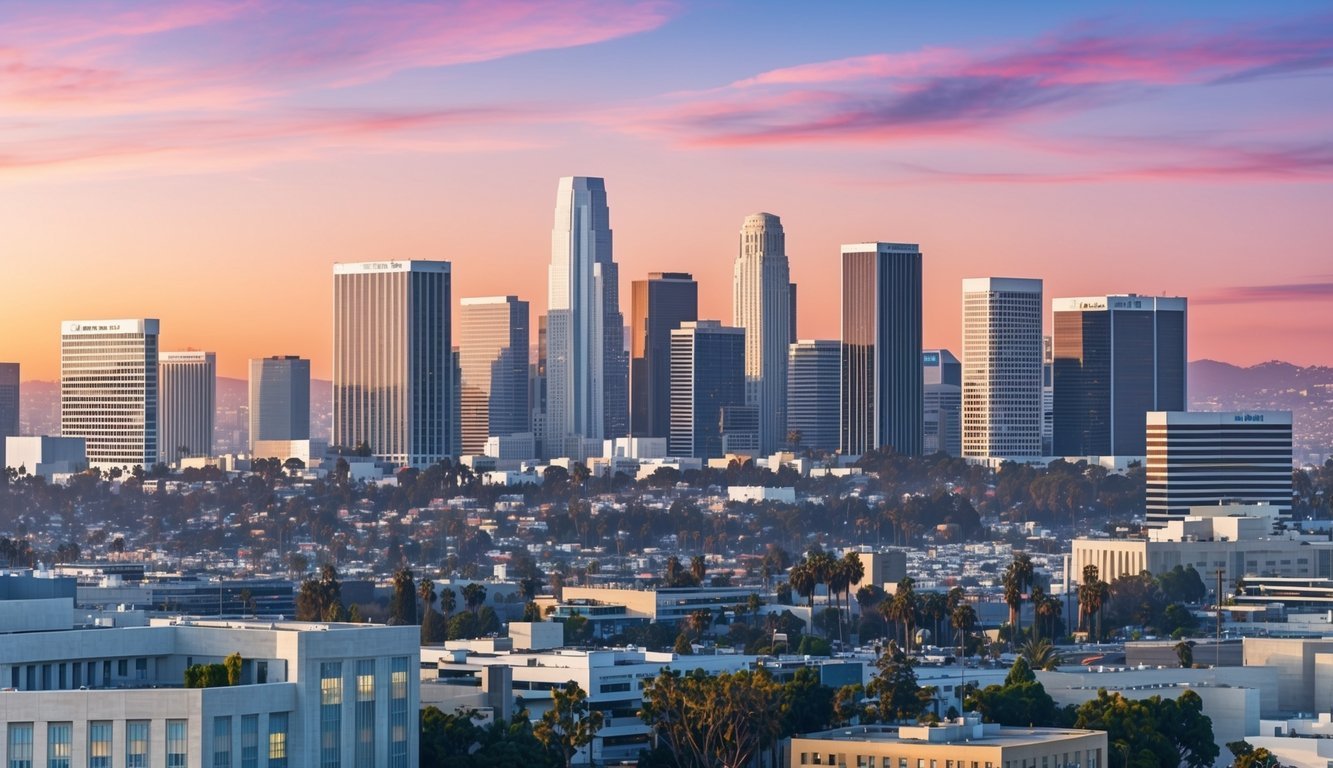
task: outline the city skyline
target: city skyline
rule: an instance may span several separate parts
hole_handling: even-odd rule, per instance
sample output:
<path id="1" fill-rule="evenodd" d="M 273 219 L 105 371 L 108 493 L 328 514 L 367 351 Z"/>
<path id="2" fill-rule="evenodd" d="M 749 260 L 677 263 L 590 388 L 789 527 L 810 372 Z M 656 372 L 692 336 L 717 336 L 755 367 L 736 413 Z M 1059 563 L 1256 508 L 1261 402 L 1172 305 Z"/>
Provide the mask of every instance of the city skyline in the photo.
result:
<path id="1" fill-rule="evenodd" d="M 1 11 L 18 66 L 3 92 L 21 124 L 5 129 L 0 214 L 13 300 L 0 304 L 0 325 L 16 328 L 0 358 L 23 362 L 25 379 L 56 379 L 59 321 L 68 317 L 159 317 L 166 347 L 217 350 L 220 375 L 243 378 L 248 359 L 289 352 L 311 358 L 318 379 L 331 373 L 330 295 L 319 276 L 333 263 L 385 258 L 450 260 L 456 264 L 456 296 L 513 294 L 545 313 L 542 265 L 551 179 L 574 173 L 597 174 L 616 188 L 621 291 L 651 271 L 691 271 L 700 283 L 700 317 L 728 317 L 735 220 L 758 209 L 783 216 L 793 282 L 802 286 L 798 338 L 834 338 L 837 313 L 810 310 L 836 301 L 838 244 L 887 236 L 921 243 L 934 257 L 924 275 L 924 345 L 959 349 L 958 280 L 970 274 L 1029 274 L 1043 279 L 1050 297 L 1130 292 L 1191 298 L 1190 356 L 1247 364 L 1278 357 L 1300 364 L 1333 364 L 1333 340 L 1306 319 L 1333 295 L 1323 244 L 1333 231 L 1322 211 L 1333 163 L 1322 140 L 1329 118 L 1330 16 L 1317 4 L 1292 3 L 1275 10 L 1230 3 L 1198 9 L 1036 6 L 945 15 L 860 4 L 828 8 L 774 7 L 759 21 L 743 8 L 661 4 L 457 7 L 346 6 L 320 20 L 324 32 L 362 31 L 376 44 L 350 50 L 339 35 L 302 35 L 304 13 L 285 4 L 129 6 L 89 17 L 68 3 Z M 210 291 L 164 293 L 143 274 L 170 273 L 182 264 L 205 264 Z M 686 66 L 661 66 L 686 45 L 696 53 Z M 284 287 L 282 305 L 258 299 L 270 284 Z M 1284 268 L 1275 272 L 1255 250 L 1281 254 Z M 892 40 L 846 32 L 895 28 Z M 738 38 L 731 32 L 743 22 L 762 33 Z"/>

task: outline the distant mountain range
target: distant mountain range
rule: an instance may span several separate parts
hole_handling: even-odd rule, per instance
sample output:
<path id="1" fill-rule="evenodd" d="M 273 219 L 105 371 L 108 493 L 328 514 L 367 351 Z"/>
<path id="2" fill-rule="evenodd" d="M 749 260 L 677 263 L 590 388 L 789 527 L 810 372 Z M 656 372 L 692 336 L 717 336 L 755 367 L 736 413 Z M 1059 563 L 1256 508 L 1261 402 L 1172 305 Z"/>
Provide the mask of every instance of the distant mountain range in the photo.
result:
<path id="1" fill-rule="evenodd" d="M 1211 360 L 1200 360 L 1189 363 L 1189 399 L 1192 410 L 1291 410 L 1294 415 L 1294 447 L 1298 458 L 1320 460 L 1333 452 L 1333 368 L 1320 366 L 1303 367 L 1280 361 L 1272 361 L 1247 367 Z M 248 440 L 246 418 L 248 383 L 242 379 L 218 377 L 217 449 L 226 451 L 243 449 Z M 27 381 L 22 384 L 22 429 L 25 434 L 59 434 L 59 387 L 57 382 Z M 331 381 L 316 379 L 311 381 L 312 436 L 327 438 L 331 431 Z"/>

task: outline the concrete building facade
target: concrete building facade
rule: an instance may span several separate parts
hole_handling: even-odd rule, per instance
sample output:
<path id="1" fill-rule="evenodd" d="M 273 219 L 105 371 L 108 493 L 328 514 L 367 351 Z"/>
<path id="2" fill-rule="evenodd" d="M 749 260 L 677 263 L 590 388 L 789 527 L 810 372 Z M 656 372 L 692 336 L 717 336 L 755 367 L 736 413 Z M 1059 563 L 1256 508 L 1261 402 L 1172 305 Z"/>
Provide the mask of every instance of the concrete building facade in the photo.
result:
<path id="1" fill-rule="evenodd" d="M 291 355 L 249 360 L 248 398 L 249 408 L 249 443 L 251 454 L 256 453 L 256 445 L 264 441 L 298 441 L 310 439 L 310 360 Z"/>
<path id="2" fill-rule="evenodd" d="M 375 457 L 398 466 L 427 467 L 450 455 L 455 410 L 451 318 L 451 267 L 447 261 L 388 261 L 334 264 L 333 445 L 346 449 L 367 446 Z"/>
<path id="3" fill-rule="evenodd" d="M 785 248 L 785 234 L 779 217 L 769 213 L 756 213 L 745 218 L 739 236 L 739 251 L 734 264 L 732 325 L 745 330 L 745 351 L 746 403 L 757 407 L 759 416 L 759 451 L 766 453 L 775 450 L 786 441 L 788 346 L 795 340 L 791 336 L 794 296 L 789 277 L 789 266 Z"/>
<path id="4" fill-rule="evenodd" d="M 960 456 L 962 449 L 962 436 L 961 415 L 962 409 L 961 362 L 947 349 L 923 350 L 922 356 L 923 376 L 923 451 L 926 455 L 942 452 L 952 456 Z"/>
<path id="5" fill-rule="evenodd" d="M 1042 406 L 1042 280 L 989 277 L 963 280 L 962 415 L 962 455 L 969 457 L 1023 458 L 1041 456 Z"/>
<path id="6" fill-rule="evenodd" d="M 670 360 L 671 332 L 686 322 L 698 320 L 698 284 L 688 272 L 655 272 L 646 279 L 632 282 L 632 317 L 630 370 L 631 376 L 631 399 L 630 432 L 634 437 L 665 438 L 670 434 Z"/>
<path id="7" fill-rule="evenodd" d="M 1012 728 L 982 723 L 979 715 L 968 713 L 964 717 L 932 726 L 859 725 L 793 737 L 788 748 L 788 766 L 859 766 L 863 768 L 936 767 L 975 765 L 979 768 L 1013 768 L 1042 765 L 1052 768 L 1077 765 L 1086 768 L 1107 768 L 1107 733 L 1102 731 L 1044 728 Z"/>
<path id="8" fill-rule="evenodd" d="M 159 322 L 155 319 L 122 319 L 116 320 L 66 321 L 61 325 L 61 436 L 84 438 L 89 466 L 99 469 L 128 471 L 137 465 L 148 470 L 159 458 L 158 429 L 159 425 L 158 346 Z"/>
<path id="9" fill-rule="evenodd" d="M 528 361 L 529 353 L 529 305 L 515 296 L 463 298 L 460 303 L 459 392 L 461 454 L 476 454 L 484 452 L 488 438 L 530 433 Z"/>
<path id="10" fill-rule="evenodd" d="M 788 399 L 787 426 L 789 434 L 799 434 L 800 442 L 791 447 L 796 450 L 810 449 L 817 452 L 832 453 L 838 451 L 839 435 L 838 431 L 841 353 L 841 343 L 837 340 L 799 340 L 789 346 L 787 395 Z"/>
<path id="11" fill-rule="evenodd" d="M 216 408 L 216 358 L 214 352 L 184 351 L 180 352 L 160 352 L 159 357 L 159 462 L 170 465 L 186 457 L 213 456 L 213 443 Z"/>

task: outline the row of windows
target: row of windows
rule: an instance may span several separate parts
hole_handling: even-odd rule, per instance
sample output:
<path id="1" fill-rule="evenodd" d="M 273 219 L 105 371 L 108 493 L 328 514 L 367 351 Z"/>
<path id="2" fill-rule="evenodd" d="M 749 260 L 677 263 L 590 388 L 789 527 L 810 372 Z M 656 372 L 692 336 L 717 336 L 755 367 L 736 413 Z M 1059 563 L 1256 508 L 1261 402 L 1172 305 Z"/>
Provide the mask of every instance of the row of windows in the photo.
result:
<path id="1" fill-rule="evenodd" d="M 68 721 L 46 724 L 46 768 L 72 768 L 73 752 L 73 724 Z M 7 768 L 34 768 L 34 745 L 35 728 L 33 723 L 9 723 L 7 731 Z M 150 768 L 151 762 L 149 751 L 151 720 L 131 720 L 124 723 L 125 767 L 130 768 Z M 112 721 L 90 721 L 88 729 L 87 768 L 112 768 Z M 182 719 L 166 720 L 165 759 L 165 768 L 188 768 L 188 722 Z"/>

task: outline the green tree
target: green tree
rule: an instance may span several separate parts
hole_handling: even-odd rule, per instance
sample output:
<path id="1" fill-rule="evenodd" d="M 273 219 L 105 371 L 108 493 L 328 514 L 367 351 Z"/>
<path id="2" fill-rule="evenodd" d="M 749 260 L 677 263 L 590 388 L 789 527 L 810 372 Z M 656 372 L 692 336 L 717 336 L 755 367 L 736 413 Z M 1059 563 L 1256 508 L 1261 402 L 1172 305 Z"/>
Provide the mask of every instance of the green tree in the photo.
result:
<path id="1" fill-rule="evenodd" d="M 1028 639 L 1020 649 L 1020 656 L 1031 669 L 1047 671 L 1056 669 L 1061 661 L 1060 655 L 1050 641 L 1045 639 Z"/>
<path id="2" fill-rule="evenodd" d="M 1036 679 L 1024 656 L 1020 656 L 1013 665 L 1003 685 L 992 685 L 980 690 L 975 690 L 965 698 L 965 707 L 980 713 L 986 720 L 1008 726 L 1021 727 L 1050 727 L 1060 725 L 1059 711 L 1054 701 Z"/>
<path id="3" fill-rule="evenodd" d="M 602 712 L 590 710 L 587 700 L 587 695 L 575 681 L 568 681 L 563 688 L 555 689 L 552 694 L 552 706 L 534 727 L 534 735 L 549 749 L 556 751 L 562 758 L 566 767 L 571 766 L 574 755 L 582 749 L 591 745 L 603 723 Z M 590 749 L 587 762 L 591 765 L 592 757 Z"/>
<path id="4" fill-rule="evenodd" d="M 1035 571 L 1030 555 L 1024 552 L 1018 552 L 1007 567 L 1002 579 L 1004 591 L 1004 601 L 1009 607 L 1009 623 L 1012 630 L 1010 634 L 1010 644 L 1012 649 L 1022 632 L 1021 621 L 1022 608 L 1026 590 L 1032 586 Z"/>
<path id="5" fill-rule="evenodd" d="M 1231 768 L 1282 768 L 1281 762 L 1268 750 L 1264 748 L 1256 749 L 1246 741 L 1227 742 L 1226 747 L 1232 752 L 1235 759 Z"/>
<path id="6" fill-rule="evenodd" d="M 652 728 L 670 764 L 692 768 L 708 768 L 712 766 L 747 766 L 762 751 L 774 743 L 780 734 L 782 718 L 756 714 L 780 712 L 782 691 L 765 671 L 744 671 L 714 675 L 698 672 L 685 675 L 665 669 L 657 677 L 646 681 L 640 718 Z"/>
<path id="7" fill-rule="evenodd" d="M 807 666 L 798 669 L 791 680 L 781 686 L 782 735 L 786 736 L 822 730 L 830 726 L 833 718 L 833 691 L 821 683 L 818 669 Z"/>
<path id="8" fill-rule="evenodd" d="M 915 661 L 908 656 L 895 643 L 890 642 L 878 658 L 876 665 L 878 672 L 866 688 L 867 695 L 878 698 L 878 712 L 881 720 L 898 722 L 915 719 L 923 713 L 933 697 L 935 688 L 919 686 L 915 670 Z"/>
<path id="9" fill-rule="evenodd" d="M 416 605 L 417 591 L 413 572 L 407 568 L 401 568 L 393 575 L 393 592 L 390 603 L 389 623 L 396 625 L 414 625 L 418 624 Z"/>
<path id="10" fill-rule="evenodd" d="M 234 652 L 225 658 L 223 663 L 226 670 L 227 678 L 227 684 L 230 686 L 235 686 L 240 684 L 243 665 L 243 659 L 239 652 Z"/>
<path id="11" fill-rule="evenodd" d="M 1194 656 L 1193 649 L 1194 643 L 1182 640 L 1175 645 L 1174 648 L 1180 662 L 1181 668 L 1189 668 L 1193 666 L 1194 662 Z"/>
<path id="12" fill-rule="evenodd" d="M 1164 699 L 1159 696 L 1136 700 L 1126 699 L 1118 693 L 1110 694 L 1101 688 L 1096 699 L 1086 702 L 1075 711 L 1075 727 L 1106 731 L 1109 745 L 1109 768 L 1136 768 L 1147 765 L 1207 768 L 1213 764 L 1220 752 L 1213 735 L 1211 719 L 1202 714 L 1202 700 L 1196 692 L 1186 691 L 1177 699 Z"/>

